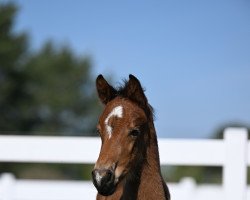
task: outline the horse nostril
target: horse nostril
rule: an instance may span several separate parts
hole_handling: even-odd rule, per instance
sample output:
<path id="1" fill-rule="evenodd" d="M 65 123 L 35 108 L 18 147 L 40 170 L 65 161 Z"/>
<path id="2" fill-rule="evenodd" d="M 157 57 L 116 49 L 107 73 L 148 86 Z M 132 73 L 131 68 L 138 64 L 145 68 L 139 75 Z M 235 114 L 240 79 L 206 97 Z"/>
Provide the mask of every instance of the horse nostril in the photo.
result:
<path id="1" fill-rule="evenodd" d="M 101 187 L 107 184 L 112 184 L 112 183 L 114 180 L 114 174 L 111 170 L 107 169 L 96 169 L 92 171 L 92 175 L 93 181 L 95 185 Z"/>
<path id="2" fill-rule="evenodd" d="M 112 180 L 113 172 L 111 170 L 107 170 L 106 175 L 106 181 L 108 182 Z"/>

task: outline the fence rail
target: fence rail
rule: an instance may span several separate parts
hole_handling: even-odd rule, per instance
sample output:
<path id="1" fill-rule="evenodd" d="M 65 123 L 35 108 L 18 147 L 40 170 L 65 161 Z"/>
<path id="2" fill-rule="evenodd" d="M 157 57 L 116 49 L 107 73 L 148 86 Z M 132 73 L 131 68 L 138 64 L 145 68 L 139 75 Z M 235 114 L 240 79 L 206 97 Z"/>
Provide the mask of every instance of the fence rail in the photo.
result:
<path id="1" fill-rule="evenodd" d="M 223 199 L 228 200 L 247 200 L 247 185 L 246 181 L 247 173 L 247 168 L 250 164 L 250 144 L 247 139 L 247 130 L 243 128 L 229 128 L 225 130 L 224 139 L 220 140 L 214 139 L 201 139 L 197 140 L 191 139 L 159 139 L 160 158 L 161 164 L 174 165 L 207 166 L 223 166 L 223 184 L 221 188 Z M 0 162 L 27 162 L 60 163 L 94 163 L 98 157 L 100 146 L 100 138 L 80 137 L 55 137 L 33 136 L 0 136 Z"/>
<path id="2" fill-rule="evenodd" d="M 74 200 L 91 200 L 95 199 L 96 195 L 96 191 L 91 182 L 87 181 L 66 181 L 44 180 L 21 180 L 15 179 L 14 175 L 8 174 L 3 174 L 0 178 L 0 199 L 9 200 Z M 197 185 L 193 179 L 189 178 L 184 178 L 178 183 L 169 183 L 168 185 L 170 189 L 172 197 L 171 200 L 222 200 L 223 196 L 222 185 L 208 185 L 210 184 Z"/>

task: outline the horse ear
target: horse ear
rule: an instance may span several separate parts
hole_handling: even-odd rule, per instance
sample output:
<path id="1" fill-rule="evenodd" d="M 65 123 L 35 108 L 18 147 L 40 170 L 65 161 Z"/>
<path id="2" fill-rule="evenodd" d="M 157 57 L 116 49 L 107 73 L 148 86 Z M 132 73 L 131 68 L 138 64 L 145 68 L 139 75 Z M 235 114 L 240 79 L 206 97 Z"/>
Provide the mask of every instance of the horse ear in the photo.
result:
<path id="1" fill-rule="evenodd" d="M 100 99 L 103 104 L 106 104 L 114 98 L 116 94 L 116 90 L 110 85 L 108 83 L 101 74 L 97 77 L 96 82 L 96 86 L 98 94 L 98 95 Z"/>
<path id="2" fill-rule="evenodd" d="M 129 76 L 129 80 L 126 86 L 125 91 L 127 97 L 133 101 L 137 103 L 143 107 L 146 107 L 148 103 L 147 99 L 144 93 L 144 91 L 138 79 L 134 76 L 130 74 Z"/>

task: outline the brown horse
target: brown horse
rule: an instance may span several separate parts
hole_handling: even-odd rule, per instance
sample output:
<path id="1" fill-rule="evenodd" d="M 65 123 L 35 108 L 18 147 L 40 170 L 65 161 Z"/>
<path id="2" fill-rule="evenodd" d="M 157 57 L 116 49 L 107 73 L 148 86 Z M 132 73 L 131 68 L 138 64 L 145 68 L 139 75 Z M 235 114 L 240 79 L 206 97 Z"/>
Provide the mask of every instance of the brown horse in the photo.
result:
<path id="1" fill-rule="evenodd" d="M 97 200 L 138 200 L 169 200 L 170 196 L 169 191 L 162 177 L 160 170 L 160 165 L 157 138 L 153 121 L 153 111 L 151 106 L 150 106 L 138 79 L 132 75 L 129 75 L 129 80 L 125 82 L 124 86 L 116 89 L 109 84 L 100 74 L 96 80 L 97 91 L 100 99 L 105 106 L 105 108 L 99 119 L 97 129 L 102 141 L 102 144 L 99 157 L 92 173 L 93 182 L 98 191 Z"/>

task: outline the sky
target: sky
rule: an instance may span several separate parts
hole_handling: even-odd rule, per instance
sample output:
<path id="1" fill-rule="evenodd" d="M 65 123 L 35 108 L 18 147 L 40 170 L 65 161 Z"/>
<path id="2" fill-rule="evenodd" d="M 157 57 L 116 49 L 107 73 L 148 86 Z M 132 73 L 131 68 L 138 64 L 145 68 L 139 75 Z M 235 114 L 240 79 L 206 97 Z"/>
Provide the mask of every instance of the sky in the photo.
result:
<path id="1" fill-rule="evenodd" d="M 199 138 L 210 137 L 221 126 L 228 123 L 239 122 L 250 126 L 250 1 L 246 0 L 176 1 L 163 0 L 155 1 L 134 1 L 130 0 L 124 1 L 113 1 L 57 0 L 49 1 L 15 0 L 20 9 L 16 19 L 16 31 L 28 31 L 33 49 L 39 49 L 46 40 L 54 40 L 58 45 L 67 44 L 79 55 L 88 55 L 92 57 L 94 69 L 93 76 L 101 73 L 105 76 L 111 76 L 115 84 L 121 83 L 123 78 L 128 78 L 128 74 L 133 74 L 139 79 L 146 90 L 146 94 L 150 103 L 154 107 L 156 116 L 155 125 L 159 137 L 178 138 Z"/>

